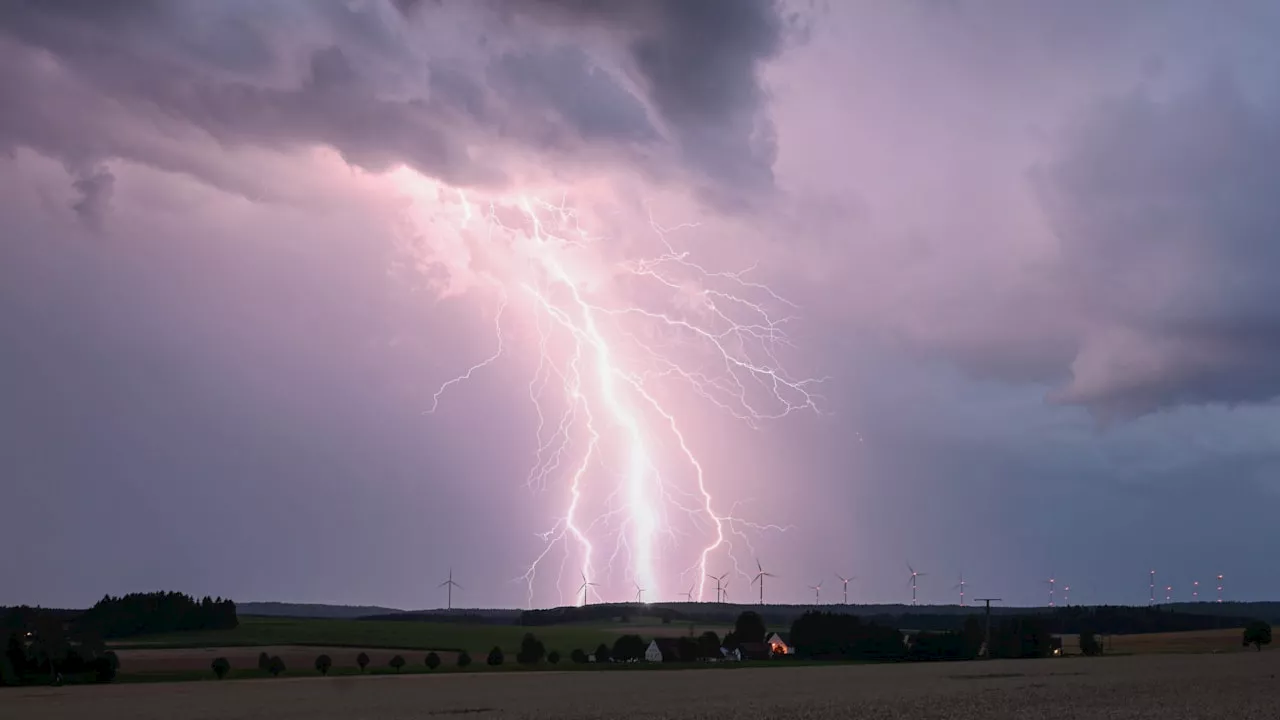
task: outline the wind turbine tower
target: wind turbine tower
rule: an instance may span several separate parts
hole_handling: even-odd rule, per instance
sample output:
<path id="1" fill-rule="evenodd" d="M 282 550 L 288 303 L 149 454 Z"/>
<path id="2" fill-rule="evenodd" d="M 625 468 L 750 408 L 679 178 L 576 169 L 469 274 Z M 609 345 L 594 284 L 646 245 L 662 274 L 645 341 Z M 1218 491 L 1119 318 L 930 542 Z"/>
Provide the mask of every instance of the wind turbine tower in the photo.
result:
<path id="1" fill-rule="evenodd" d="M 718 603 L 722 602 L 722 596 L 724 587 L 722 584 L 725 579 L 730 573 L 726 573 L 719 576 L 708 575 L 707 577 L 716 581 L 716 602 Z"/>
<path id="2" fill-rule="evenodd" d="M 1052 576 L 1047 580 L 1048 588 L 1048 606 L 1051 608 L 1055 607 L 1055 586 L 1056 580 Z"/>
<path id="3" fill-rule="evenodd" d="M 951 589 L 959 589 L 959 603 L 962 607 L 966 605 L 965 596 L 965 588 L 967 584 L 963 577 L 963 573 L 960 573 L 958 584 Z"/>
<path id="4" fill-rule="evenodd" d="M 452 591 L 455 586 L 461 589 L 461 586 L 452 580 L 452 569 L 450 568 L 447 580 L 439 584 L 437 587 L 447 587 L 447 610 L 452 610 Z"/>
<path id="5" fill-rule="evenodd" d="M 691 585 L 690 589 L 686 592 L 681 594 L 686 597 L 686 601 L 692 603 L 693 601 L 693 594 L 695 585 Z"/>
<path id="6" fill-rule="evenodd" d="M 1064 586 L 1064 604 L 1068 606 L 1070 605 L 1069 599 L 1070 587 L 1069 585 Z"/>
<path id="7" fill-rule="evenodd" d="M 757 563 L 758 571 L 757 575 L 753 578 L 752 583 L 754 584 L 758 582 L 760 587 L 759 591 L 760 605 L 764 604 L 763 598 L 764 594 L 764 578 L 769 577 L 777 577 L 774 575 L 764 571 L 760 562 L 757 558 Z"/>
<path id="8" fill-rule="evenodd" d="M 1193 581 L 1193 602 L 1198 602 L 1198 591 L 1199 581 Z"/>
<path id="9" fill-rule="evenodd" d="M 850 581 L 857 578 L 854 575 L 847 578 L 836 573 L 836 577 L 841 580 L 843 587 L 843 604 L 847 606 L 849 602 L 848 599 L 848 586 Z"/>
<path id="10" fill-rule="evenodd" d="M 1165 588 L 1166 595 L 1165 600 L 1166 604 L 1167 603 L 1171 602 L 1172 594 L 1172 586 L 1170 585 Z"/>
<path id="11" fill-rule="evenodd" d="M 818 581 L 820 582 L 813 586 L 807 586 L 811 589 L 815 591 L 815 605 L 820 604 L 820 592 L 822 585 L 822 581 Z"/>
<path id="12" fill-rule="evenodd" d="M 907 566 L 909 570 L 910 574 L 909 580 L 912 592 L 912 606 L 917 606 L 917 581 L 919 577 L 927 575 L 927 573 L 922 573 L 915 571 L 913 567 L 908 563 Z"/>
<path id="13" fill-rule="evenodd" d="M 636 581 L 635 585 L 637 590 L 637 604 L 641 604 L 643 603 L 642 599 L 644 588 L 642 587 Z"/>
<path id="14" fill-rule="evenodd" d="M 1156 600 L 1155 597 L 1155 578 L 1156 572 L 1154 569 L 1150 571 L 1149 598 L 1149 604 L 1154 605 Z"/>
<path id="15" fill-rule="evenodd" d="M 582 594 L 582 606 L 587 606 L 588 594 L 589 589 L 598 585 L 597 583 L 590 582 L 584 572 L 581 573 L 583 582 L 579 589 Z"/>
<path id="16" fill-rule="evenodd" d="M 1222 601 L 1223 583 L 1224 575 L 1220 573 L 1217 577 L 1218 584 L 1217 587 L 1217 602 L 1221 603 Z"/>

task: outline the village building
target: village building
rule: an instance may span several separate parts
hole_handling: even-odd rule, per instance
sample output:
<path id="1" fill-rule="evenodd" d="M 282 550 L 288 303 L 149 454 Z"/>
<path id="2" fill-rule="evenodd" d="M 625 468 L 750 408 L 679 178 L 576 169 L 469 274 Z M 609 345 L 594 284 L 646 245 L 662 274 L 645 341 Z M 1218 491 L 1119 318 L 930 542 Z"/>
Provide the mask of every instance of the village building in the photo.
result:
<path id="1" fill-rule="evenodd" d="M 645 653 L 645 661 L 650 662 L 679 662 L 686 659 L 681 657 L 679 650 L 679 641 L 675 638 L 655 638 L 649 645 Z M 694 657 L 687 660 L 692 661 Z"/>
<path id="2" fill-rule="evenodd" d="M 780 633 L 774 633 L 766 640 L 772 655 L 776 656 L 793 654 L 794 650 Z"/>

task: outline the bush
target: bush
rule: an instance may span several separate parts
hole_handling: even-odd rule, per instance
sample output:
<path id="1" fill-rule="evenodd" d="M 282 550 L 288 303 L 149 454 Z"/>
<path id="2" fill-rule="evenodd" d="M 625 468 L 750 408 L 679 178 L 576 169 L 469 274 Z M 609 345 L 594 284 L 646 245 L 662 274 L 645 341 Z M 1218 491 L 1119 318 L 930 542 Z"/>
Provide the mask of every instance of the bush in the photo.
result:
<path id="1" fill-rule="evenodd" d="M 317 671 L 326 676 L 332 665 L 332 659 L 326 654 L 320 654 L 315 660 L 314 666 Z"/>
<path id="2" fill-rule="evenodd" d="M 279 656 L 274 656 L 270 658 L 268 665 L 268 671 L 273 677 L 277 677 L 284 672 L 286 669 L 284 662 Z"/>
<path id="3" fill-rule="evenodd" d="M 213 660 L 211 664 L 211 668 L 219 680 L 223 679 L 228 673 L 231 668 L 229 661 L 224 657 L 218 657 Z"/>
<path id="4" fill-rule="evenodd" d="M 357 664 L 362 674 L 366 669 L 370 662 L 369 656 L 366 653 L 362 652 L 357 655 Z"/>
<path id="5" fill-rule="evenodd" d="M 571 662 L 578 664 L 584 664 L 588 662 L 587 654 L 582 649 L 578 648 L 573 650 L 570 655 Z"/>
<path id="6" fill-rule="evenodd" d="M 498 666 L 503 664 L 504 660 L 504 656 L 500 647 L 494 646 L 490 651 L 487 658 L 487 664 L 491 666 Z"/>
<path id="7" fill-rule="evenodd" d="M 258 669 L 262 671 L 269 671 L 270 667 L 271 657 L 264 651 L 258 655 Z"/>
<path id="8" fill-rule="evenodd" d="M 720 637 L 713 631 L 706 631 L 699 636 L 697 640 L 697 656 L 703 659 L 718 659 L 722 656 L 720 650 L 721 644 Z"/>
<path id="9" fill-rule="evenodd" d="M 467 651 L 464 650 L 459 653 L 457 660 L 457 666 L 460 668 L 466 668 L 472 663 L 472 659 Z"/>
<path id="10" fill-rule="evenodd" d="M 397 674 L 405 664 L 404 658 L 400 655 L 394 655 L 389 662 L 390 667 L 394 668 L 396 670 Z"/>
<path id="11" fill-rule="evenodd" d="M 610 662 L 611 658 L 610 648 L 602 642 L 596 649 L 594 656 L 596 662 Z"/>
<path id="12" fill-rule="evenodd" d="M 96 682 L 111 682 L 116 676 L 116 667 L 113 666 L 111 660 L 105 656 L 101 656 L 92 661 L 91 665 L 95 675 Z"/>
<path id="13" fill-rule="evenodd" d="M 109 661 L 113 670 L 118 670 L 120 667 L 120 662 L 117 654 L 113 651 L 107 650 L 102 656 Z"/>
<path id="14" fill-rule="evenodd" d="M 1272 629 L 1270 625 L 1263 621 L 1253 621 L 1248 624 L 1244 630 L 1242 639 L 1244 646 L 1253 645 L 1257 651 L 1261 650 L 1262 645 L 1270 644 L 1272 640 Z"/>
<path id="15" fill-rule="evenodd" d="M 517 655 L 517 662 L 528 665 L 536 664 L 542 660 L 546 653 L 543 643 L 537 639 L 532 633 L 526 633 L 522 640 L 520 649 Z"/>
<path id="16" fill-rule="evenodd" d="M 428 669 L 434 670 L 440 666 L 441 662 L 440 657 L 434 652 L 430 652 L 425 659 L 425 664 Z"/>
<path id="17" fill-rule="evenodd" d="M 561 658 L 558 651 L 553 650 L 548 653 L 546 657 L 547 661 L 551 664 L 558 664 Z"/>

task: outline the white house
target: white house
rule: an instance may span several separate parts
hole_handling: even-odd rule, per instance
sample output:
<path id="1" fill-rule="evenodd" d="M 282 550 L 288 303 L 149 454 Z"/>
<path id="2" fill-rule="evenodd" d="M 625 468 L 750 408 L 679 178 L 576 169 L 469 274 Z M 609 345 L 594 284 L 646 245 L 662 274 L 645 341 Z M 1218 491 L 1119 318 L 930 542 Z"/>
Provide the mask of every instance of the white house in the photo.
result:
<path id="1" fill-rule="evenodd" d="M 663 661 L 663 655 L 656 641 L 651 641 L 645 653 L 645 661 L 650 662 L 659 663 Z"/>

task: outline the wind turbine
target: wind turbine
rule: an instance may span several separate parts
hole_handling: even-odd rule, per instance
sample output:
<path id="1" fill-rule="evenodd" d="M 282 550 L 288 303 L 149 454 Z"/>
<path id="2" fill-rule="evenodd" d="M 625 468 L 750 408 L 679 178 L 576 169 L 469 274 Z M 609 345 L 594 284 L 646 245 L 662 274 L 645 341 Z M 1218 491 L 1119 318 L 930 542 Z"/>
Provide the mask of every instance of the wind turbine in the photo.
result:
<path id="1" fill-rule="evenodd" d="M 912 600 L 911 604 L 914 606 L 917 605 L 917 578 L 921 576 L 926 576 L 928 573 L 921 573 L 914 570 L 914 568 L 907 562 L 907 566 L 910 573 L 909 581 L 912 592 Z"/>
<path id="2" fill-rule="evenodd" d="M 820 582 L 813 586 L 807 586 L 815 591 L 815 605 L 820 604 L 820 592 L 822 585 L 822 581 L 818 581 Z"/>
<path id="3" fill-rule="evenodd" d="M 721 589 L 720 587 L 720 591 L 723 597 L 723 602 L 728 602 L 729 594 L 728 592 L 729 582 L 725 582 L 725 583 Z"/>
<path id="4" fill-rule="evenodd" d="M 1069 596 L 1070 590 L 1070 586 L 1064 586 L 1064 604 L 1070 607 Z"/>
<path id="5" fill-rule="evenodd" d="M 1149 604 L 1154 605 L 1155 603 L 1155 578 L 1156 572 L 1154 569 L 1150 571 L 1150 582 L 1149 589 L 1150 593 L 1149 600 Z"/>
<path id="6" fill-rule="evenodd" d="M 582 605 L 587 606 L 588 589 L 593 587 L 597 587 L 599 584 L 588 581 L 587 577 L 584 572 L 581 572 L 583 582 L 579 589 L 582 594 Z"/>
<path id="7" fill-rule="evenodd" d="M 1222 600 L 1223 582 L 1224 576 L 1222 573 L 1217 576 L 1218 583 L 1217 590 L 1217 602 L 1221 604 Z"/>
<path id="8" fill-rule="evenodd" d="M 722 583 L 729 574 L 728 572 L 720 576 L 716 576 L 708 574 L 707 577 L 716 581 L 716 602 L 718 603 L 722 602 L 722 592 L 723 590 Z"/>
<path id="9" fill-rule="evenodd" d="M 760 589 L 760 605 L 764 604 L 763 600 L 764 590 L 764 577 L 777 577 L 774 575 L 764 571 L 758 557 L 757 559 L 758 574 L 752 579 L 752 584 L 759 583 Z"/>
<path id="10" fill-rule="evenodd" d="M 1165 602 L 1167 603 L 1171 602 L 1172 596 L 1172 587 L 1173 586 L 1169 585 L 1165 587 L 1166 595 Z"/>
<path id="11" fill-rule="evenodd" d="M 452 580 L 452 569 L 450 568 L 447 580 L 439 584 L 437 587 L 447 587 L 447 610 L 451 610 L 451 600 L 452 590 L 455 586 L 461 589 L 461 586 Z"/>
<path id="12" fill-rule="evenodd" d="M 1052 576 L 1047 579 L 1048 589 L 1048 597 L 1049 601 L 1048 606 L 1051 608 L 1055 607 L 1054 593 L 1056 580 Z"/>
<path id="13" fill-rule="evenodd" d="M 847 578 L 837 573 L 836 577 L 842 581 L 843 587 L 843 604 L 848 606 L 848 586 L 850 582 L 856 578 L 856 576 L 851 576 Z"/>
<path id="14" fill-rule="evenodd" d="M 1198 602 L 1198 588 L 1199 584 L 1198 580 L 1193 582 L 1193 602 Z"/>
<path id="15" fill-rule="evenodd" d="M 636 599 L 637 604 L 642 604 L 642 596 L 645 588 L 641 587 L 636 581 L 635 585 L 637 590 L 637 601 Z"/>
<path id="16" fill-rule="evenodd" d="M 965 599 L 965 588 L 967 584 L 963 577 L 962 571 L 959 576 L 959 583 L 951 588 L 959 590 L 960 605 L 963 607 L 966 604 Z"/>
<path id="17" fill-rule="evenodd" d="M 689 591 L 681 594 L 686 597 L 687 602 L 693 603 L 693 593 L 696 584 L 691 586 Z"/>

